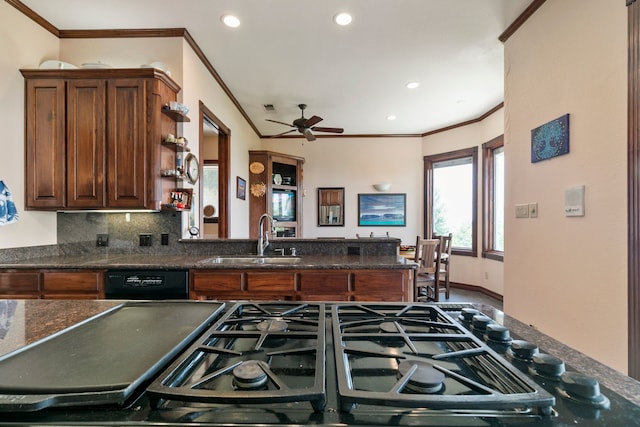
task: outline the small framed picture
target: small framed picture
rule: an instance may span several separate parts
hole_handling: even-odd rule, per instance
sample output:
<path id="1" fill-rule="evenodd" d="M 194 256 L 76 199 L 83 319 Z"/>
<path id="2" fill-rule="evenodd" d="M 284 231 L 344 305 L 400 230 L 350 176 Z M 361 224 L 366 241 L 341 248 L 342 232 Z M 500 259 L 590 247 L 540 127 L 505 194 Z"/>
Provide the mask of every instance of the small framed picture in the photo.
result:
<path id="1" fill-rule="evenodd" d="M 237 178 L 237 198 L 243 200 L 247 199 L 246 198 L 246 181 L 240 177 L 238 175 Z"/>

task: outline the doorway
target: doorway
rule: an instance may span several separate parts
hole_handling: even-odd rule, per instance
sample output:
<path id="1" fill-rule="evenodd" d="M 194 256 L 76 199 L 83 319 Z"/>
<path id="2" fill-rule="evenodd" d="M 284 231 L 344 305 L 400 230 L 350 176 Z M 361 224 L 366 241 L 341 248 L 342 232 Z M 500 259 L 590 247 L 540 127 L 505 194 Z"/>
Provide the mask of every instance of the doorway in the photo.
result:
<path id="1" fill-rule="evenodd" d="M 214 183 L 205 182 L 212 173 L 201 173 L 203 179 L 199 179 L 199 190 L 198 207 L 201 236 L 209 238 L 229 238 L 229 213 L 230 151 L 230 129 L 223 124 L 204 104 L 200 100 L 199 105 L 199 151 L 202 162 L 204 168 L 216 164 L 217 187 Z M 215 202 L 207 201 L 205 190 L 207 194 L 217 194 L 217 207 Z M 208 234 L 207 230 L 212 230 Z"/>

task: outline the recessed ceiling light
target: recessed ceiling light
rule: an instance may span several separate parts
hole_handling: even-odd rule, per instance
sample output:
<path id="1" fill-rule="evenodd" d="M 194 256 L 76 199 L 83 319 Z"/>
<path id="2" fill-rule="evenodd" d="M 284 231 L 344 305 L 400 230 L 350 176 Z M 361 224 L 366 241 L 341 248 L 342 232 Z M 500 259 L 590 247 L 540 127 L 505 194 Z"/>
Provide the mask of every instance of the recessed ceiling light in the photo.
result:
<path id="1" fill-rule="evenodd" d="M 334 16 L 334 22 L 339 25 L 344 26 L 349 25 L 352 21 L 352 16 L 349 14 L 344 12 L 342 13 L 338 13 L 338 14 Z"/>
<path id="2" fill-rule="evenodd" d="M 390 115 L 385 118 L 390 121 L 396 120 L 397 117 L 394 115 Z"/>
<path id="3" fill-rule="evenodd" d="M 240 25 L 240 21 L 236 16 L 232 15 L 224 15 L 221 17 L 221 21 L 227 26 L 231 28 L 236 28 Z"/>
<path id="4" fill-rule="evenodd" d="M 413 81 L 415 82 L 410 82 L 405 85 L 407 89 L 414 89 L 420 86 L 420 84 L 421 83 Z"/>

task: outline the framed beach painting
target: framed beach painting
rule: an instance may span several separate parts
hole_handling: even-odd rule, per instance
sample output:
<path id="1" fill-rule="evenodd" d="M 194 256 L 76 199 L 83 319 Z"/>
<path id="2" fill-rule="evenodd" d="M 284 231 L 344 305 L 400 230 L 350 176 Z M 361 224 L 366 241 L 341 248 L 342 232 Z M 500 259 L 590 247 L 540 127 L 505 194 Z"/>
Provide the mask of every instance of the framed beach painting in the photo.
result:
<path id="1" fill-rule="evenodd" d="M 358 226 L 406 226 L 406 194 L 402 193 L 388 194 L 358 194 Z"/>

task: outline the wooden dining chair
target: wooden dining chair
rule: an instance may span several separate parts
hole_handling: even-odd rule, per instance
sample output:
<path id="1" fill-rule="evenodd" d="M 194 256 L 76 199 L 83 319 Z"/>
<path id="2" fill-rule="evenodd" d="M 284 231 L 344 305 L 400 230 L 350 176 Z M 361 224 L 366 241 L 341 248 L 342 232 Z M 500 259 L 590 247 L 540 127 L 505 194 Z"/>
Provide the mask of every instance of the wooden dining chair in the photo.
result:
<path id="1" fill-rule="evenodd" d="M 438 236 L 434 235 L 433 238 L 436 239 L 440 238 L 442 240 L 441 253 L 440 280 L 443 285 L 440 289 L 440 291 L 444 291 L 446 299 L 449 299 L 450 295 L 450 270 L 452 233 L 450 233 L 447 235 Z"/>
<path id="2" fill-rule="evenodd" d="M 414 276 L 414 301 L 438 301 L 439 297 L 440 267 L 442 239 L 418 239 L 416 246 L 416 260 L 418 267 Z"/>

